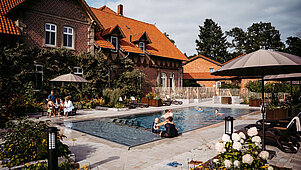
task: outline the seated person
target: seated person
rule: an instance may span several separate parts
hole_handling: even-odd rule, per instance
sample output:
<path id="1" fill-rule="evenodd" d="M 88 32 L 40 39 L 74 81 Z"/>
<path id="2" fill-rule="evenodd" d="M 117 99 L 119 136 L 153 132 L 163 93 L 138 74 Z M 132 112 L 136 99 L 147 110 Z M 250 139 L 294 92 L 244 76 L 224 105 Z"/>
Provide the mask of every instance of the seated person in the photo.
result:
<path id="1" fill-rule="evenodd" d="M 178 136 L 178 131 L 175 124 L 171 121 L 173 121 L 173 118 L 172 117 L 168 117 L 166 120 L 156 125 L 156 127 L 159 127 L 163 125 L 165 126 L 165 131 L 160 132 L 161 137 L 171 138 L 174 137 Z"/>
<path id="2" fill-rule="evenodd" d="M 199 112 L 203 112 L 203 110 L 200 106 L 198 109 Z"/>
<path id="3" fill-rule="evenodd" d="M 215 116 L 225 116 L 225 113 L 219 113 L 219 110 L 217 108 L 215 111 Z"/>
<path id="4" fill-rule="evenodd" d="M 52 113 L 55 118 L 54 107 L 55 107 L 53 102 L 51 100 L 47 99 L 48 103 L 47 102 L 48 111 L 47 111 L 49 115 L 49 119 L 51 116 Z"/>
<path id="5" fill-rule="evenodd" d="M 69 98 L 69 96 L 67 96 L 68 97 L 65 97 L 64 107 L 63 107 L 64 109 L 64 113 L 65 117 L 68 117 L 68 113 L 72 112 L 72 111 L 74 108 L 72 103 Z"/>
<path id="6" fill-rule="evenodd" d="M 172 109 L 166 109 L 165 112 L 165 114 L 160 117 L 164 117 L 162 118 L 167 119 L 169 117 L 174 117 L 174 114 L 172 113 Z"/>
<path id="7" fill-rule="evenodd" d="M 155 126 L 159 123 L 159 118 L 155 118 L 155 119 L 154 123 L 153 121 L 152 132 L 157 134 L 161 132 L 158 130 L 159 128 Z"/>

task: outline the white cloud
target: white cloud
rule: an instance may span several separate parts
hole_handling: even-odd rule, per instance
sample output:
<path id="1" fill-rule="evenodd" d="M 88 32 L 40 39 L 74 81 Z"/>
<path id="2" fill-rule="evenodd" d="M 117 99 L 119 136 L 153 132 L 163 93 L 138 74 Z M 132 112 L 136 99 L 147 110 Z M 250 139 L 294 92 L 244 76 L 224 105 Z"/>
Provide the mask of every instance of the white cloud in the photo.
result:
<path id="1" fill-rule="evenodd" d="M 211 18 L 221 26 L 223 31 L 226 31 L 234 27 L 240 27 L 246 30 L 252 23 L 261 21 L 266 22 L 270 22 L 280 31 L 282 40 L 285 41 L 287 36 L 295 36 L 293 35 L 301 30 L 301 0 L 254 0 L 250 1 L 242 0 L 212 0 L 208 1 L 202 0 L 140 0 L 115 0 L 111 1 L 91 0 L 87 0 L 88 4 L 94 7 L 101 7 L 102 5 L 106 5 L 116 11 L 118 4 L 124 4 L 124 15 L 128 17 L 154 24 L 163 32 L 167 32 L 176 42 L 177 47 L 184 53 L 185 52 L 189 55 L 196 53 L 195 41 L 197 38 L 199 28 L 198 25 L 203 25 L 204 20 L 207 18 Z"/>

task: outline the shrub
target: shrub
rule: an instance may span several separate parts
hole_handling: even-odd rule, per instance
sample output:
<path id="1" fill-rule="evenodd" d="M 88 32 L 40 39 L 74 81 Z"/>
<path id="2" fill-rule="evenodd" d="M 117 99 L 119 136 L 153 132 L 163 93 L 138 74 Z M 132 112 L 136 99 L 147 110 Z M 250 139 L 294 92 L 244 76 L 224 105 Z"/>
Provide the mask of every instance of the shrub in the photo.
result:
<path id="1" fill-rule="evenodd" d="M 233 83 L 222 83 L 220 87 L 222 89 L 238 89 L 242 88 L 238 85 L 239 84 L 235 82 Z"/>
<path id="2" fill-rule="evenodd" d="M 7 123 L 8 132 L 3 136 L 1 136 L 4 142 L 0 146 L 1 150 L 0 151 L 0 160 L 3 160 L 2 165 L 6 167 L 10 167 L 19 165 L 23 164 L 27 162 L 46 159 L 48 155 L 47 144 L 47 130 L 48 126 L 43 122 L 36 122 L 28 120 L 20 120 L 16 121 L 11 121 Z M 63 135 L 58 135 L 59 141 L 58 139 L 57 146 L 58 156 L 68 157 L 68 155 L 70 152 L 67 145 L 66 145 L 61 142 Z"/>
<path id="3" fill-rule="evenodd" d="M 119 88 L 113 89 L 107 89 L 109 88 L 103 90 L 103 95 L 105 99 L 105 103 L 110 107 L 112 107 L 116 105 L 116 102 L 117 104 L 120 96 L 121 98 L 122 92 Z"/>
<path id="4" fill-rule="evenodd" d="M 146 93 L 146 98 L 152 100 L 150 99 L 154 99 L 156 95 L 154 93 L 150 92 L 147 94 Z"/>

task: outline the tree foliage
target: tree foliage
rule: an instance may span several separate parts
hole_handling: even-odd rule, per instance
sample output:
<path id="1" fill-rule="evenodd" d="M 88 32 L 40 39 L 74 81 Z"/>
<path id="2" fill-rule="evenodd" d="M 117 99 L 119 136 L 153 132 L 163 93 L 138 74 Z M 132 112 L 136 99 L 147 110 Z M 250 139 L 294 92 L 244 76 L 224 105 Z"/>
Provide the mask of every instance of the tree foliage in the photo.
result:
<path id="1" fill-rule="evenodd" d="M 174 44 L 175 44 L 175 40 L 171 39 L 169 34 L 165 32 L 163 34 Z"/>
<path id="2" fill-rule="evenodd" d="M 286 41 L 286 43 L 288 46 L 285 50 L 285 52 L 296 55 L 300 57 L 301 57 L 301 38 L 299 37 L 288 37 Z"/>
<path id="3" fill-rule="evenodd" d="M 198 38 L 196 41 L 196 49 L 198 53 L 203 55 L 216 61 L 223 63 L 227 61 L 228 54 L 227 50 L 228 46 L 228 41 L 227 43 L 226 37 L 222 31 L 221 27 L 211 19 L 206 19 L 203 26 L 199 26 L 199 33 Z"/>
<path id="4" fill-rule="evenodd" d="M 235 53 L 239 55 L 244 53 L 248 53 L 261 49 L 270 49 L 277 50 L 279 51 L 284 49 L 284 44 L 281 42 L 279 30 L 278 30 L 270 23 L 258 22 L 260 23 L 254 23 L 249 27 L 248 27 L 246 32 L 245 32 L 240 28 L 236 27 L 226 32 L 226 33 L 228 37 L 232 38 L 231 45 L 231 47 L 235 49 Z"/>

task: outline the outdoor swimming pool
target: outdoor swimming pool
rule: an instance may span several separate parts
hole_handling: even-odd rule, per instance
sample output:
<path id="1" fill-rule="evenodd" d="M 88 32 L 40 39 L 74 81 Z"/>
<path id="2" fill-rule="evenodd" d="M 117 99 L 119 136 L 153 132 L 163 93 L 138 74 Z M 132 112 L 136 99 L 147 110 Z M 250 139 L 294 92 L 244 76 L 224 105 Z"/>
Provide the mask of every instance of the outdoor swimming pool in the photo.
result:
<path id="1" fill-rule="evenodd" d="M 109 140 L 114 142 L 128 146 L 134 146 L 142 144 L 161 139 L 161 137 L 150 132 L 155 117 L 159 117 L 164 114 L 164 111 L 150 113 L 135 115 L 125 117 L 105 118 L 90 120 L 70 122 L 65 122 L 64 125 L 69 128 L 76 130 L 95 136 Z M 181 109 L 173 110 L 174 116 L 174 121 L 179 131 L 183 133 L 189 131 L 210 125 L 223 121 L 225 116 L 231 116 L 235 118 L 249 113 L 259 109 L 224 108 L 210 107 L 202 107 L 203 112 L 197 112 L 198 107 L 190 107 Z M 223 116 L 218 116 L 216 117 L 214 113 L 217 108 L 220 113 L 224 113 L 227 115 Z"/>

